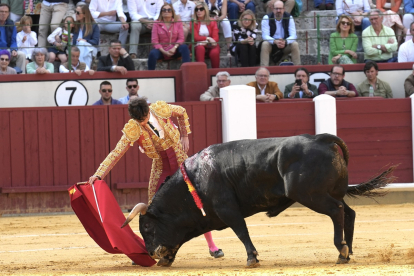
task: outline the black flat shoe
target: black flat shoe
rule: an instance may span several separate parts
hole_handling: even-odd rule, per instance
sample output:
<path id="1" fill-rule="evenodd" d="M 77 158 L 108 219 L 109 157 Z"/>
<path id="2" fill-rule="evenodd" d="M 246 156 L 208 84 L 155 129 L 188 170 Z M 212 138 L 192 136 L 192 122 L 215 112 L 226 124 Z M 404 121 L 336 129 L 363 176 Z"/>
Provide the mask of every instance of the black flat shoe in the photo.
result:
<path id="1" fill-rule="evenodd" d="M 224 257 L 224 254 L 222 250 L 220 249 L 216 250 L 218 251 L 212 252 L 213 251 L 209 250 L 210 255 L 215 258 L 219 258 Z"/>

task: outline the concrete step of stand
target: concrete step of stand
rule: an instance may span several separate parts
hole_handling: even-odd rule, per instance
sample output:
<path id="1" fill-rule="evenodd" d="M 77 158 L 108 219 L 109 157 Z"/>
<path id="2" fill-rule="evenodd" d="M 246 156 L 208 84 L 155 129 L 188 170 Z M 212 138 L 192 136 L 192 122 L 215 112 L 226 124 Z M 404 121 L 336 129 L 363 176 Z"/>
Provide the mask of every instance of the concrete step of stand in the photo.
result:
<path id="1" fill-rule="evenodd" d="M 295 22 L 296 28 L 297 30 L 310 29 L 316 29 L 317 27 L 317 19 L 319 15 L 319 23 L 320 29 L 336 28 L 336 11 L 334 10 L 328 11 L 324 11 L 314 10 L 316 11 L 311 11 L 303 12 L 300 16 L 300 17 L 295 18 Z"/>

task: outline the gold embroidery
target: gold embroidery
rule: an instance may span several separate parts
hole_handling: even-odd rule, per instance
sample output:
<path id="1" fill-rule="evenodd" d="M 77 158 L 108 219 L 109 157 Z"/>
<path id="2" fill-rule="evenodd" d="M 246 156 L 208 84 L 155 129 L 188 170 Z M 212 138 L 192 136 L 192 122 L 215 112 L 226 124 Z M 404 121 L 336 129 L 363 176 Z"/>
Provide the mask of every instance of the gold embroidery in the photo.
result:
<path id="1" fill-rule="evenodd" d="M 130 119 L 127 124 L 125 124 L 124 128 L 122 131 L 130 142 L 130 146 L 133 146 L 133 143 L 138 140 L 142 132 L 141 125 L 136 121 L 132 119 Z"/>
<path id="2" fill-rule="evenodd" d="M 150 105 L 150 108 L 156 116 L 161 118 L 163 119 L 167 119 L 171 117 L 172 111 L 170 105 L 163 101 L 158 101 L 155 103 Z"/>

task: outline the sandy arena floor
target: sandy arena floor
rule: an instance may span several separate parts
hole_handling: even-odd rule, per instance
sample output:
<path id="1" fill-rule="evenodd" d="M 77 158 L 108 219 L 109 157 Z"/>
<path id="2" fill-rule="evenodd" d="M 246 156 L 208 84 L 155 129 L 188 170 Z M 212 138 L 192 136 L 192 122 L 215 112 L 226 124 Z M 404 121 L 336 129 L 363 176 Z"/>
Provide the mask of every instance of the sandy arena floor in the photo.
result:
<path id="1" fill-rule="evenodd" d="M 0 275 L 371 275 L 414 275 L 414 204 L 382 206 L 378 205 L 353 207 L 357 214 L 354 242 L 354 254 L 350 263 L 345 265 L 335 265 L 338 253 L 333 244 L 333 226 L 329 218 L 304 208 L 290 208 L 277 217 L 270 219 L 261 213 L 247 219 L 250 235 L 259 253 L 260 267 L 253 269 L 245 269 L 246 257 L 244 246 L 230 229 L 212 232 L 216 243 L 224 251 L 225 257 L 221 259 L 214 259 L 209 256 L 206 242 L 202 236 L 187 243 L 179 250 L 175 263 L 169 268 L 152 267 L 146 268 L 131 265 L 131 261 L 124 255 L 111 255 L 100 249 L 87 234 L 75 215 L 14 217 L 0 217 Z M 138 220 L 134 220 L 130 225 L 134 230 L 138 230 Z"/>

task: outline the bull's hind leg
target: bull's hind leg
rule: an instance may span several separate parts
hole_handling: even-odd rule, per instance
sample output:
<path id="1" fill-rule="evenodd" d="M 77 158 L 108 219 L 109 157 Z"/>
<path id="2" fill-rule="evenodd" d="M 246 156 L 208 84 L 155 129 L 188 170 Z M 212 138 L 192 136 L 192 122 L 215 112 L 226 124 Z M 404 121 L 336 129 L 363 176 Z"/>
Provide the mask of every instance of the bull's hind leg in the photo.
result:
<path id="1" fill-rule="evenodd" d="M 342 200 L 342 202 L 344 205 L 344 211 L 345 215 L 344 220 L 344 229 L 345 239 L 347 244 L 349 248 L 349 254 L 352 254 L 353 252 L 352 248 L 354 231 L 354 227 L 356 214 L 354 210 L 352 209 Z"/>
<path id="2" fill-rule="evenodd" d="M 334 226 L 334 243 L 340 254 L 338 258 L 338 263 L 344 263 L 348 262 L 349 258 L 349 248 L 343 238 L 344 228 L 344 206 L 343 202 L 335 199 L 328 195 L 302 195 L 297 201 L 307 207 L 319 213 L 327 215 L 331 218 Z"/>

